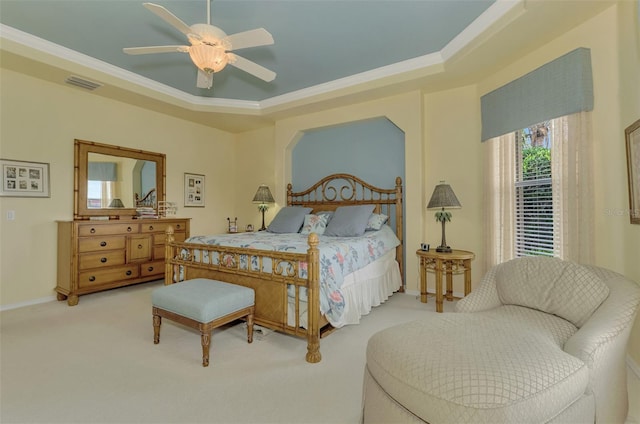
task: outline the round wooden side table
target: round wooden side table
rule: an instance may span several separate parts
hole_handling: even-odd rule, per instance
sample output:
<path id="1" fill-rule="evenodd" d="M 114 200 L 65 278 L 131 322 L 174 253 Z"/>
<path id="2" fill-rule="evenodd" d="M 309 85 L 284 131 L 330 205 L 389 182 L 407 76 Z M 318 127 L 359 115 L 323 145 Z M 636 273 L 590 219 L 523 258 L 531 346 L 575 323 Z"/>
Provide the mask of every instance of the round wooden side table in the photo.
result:
<path id="1" fill-rule="evenodd" d="M 442 277 L 444 272 L 446 275 L 446 297 L 448 301 L 453 301 L 453 274 L 464 274 L 464 296 L 468 295 L 471 290 L 471 261 L 476 257 L 473 252 L 461 250 L 454 250 L 448 253 L 432 250 L 426 251 L 418 249 L 416 253 L 419 259 L 421 300 L 422 303 L 427 303 L 427 272 L 435 272 L 436 300 L 436 312 L 443 312 L 443 296 Z"/>

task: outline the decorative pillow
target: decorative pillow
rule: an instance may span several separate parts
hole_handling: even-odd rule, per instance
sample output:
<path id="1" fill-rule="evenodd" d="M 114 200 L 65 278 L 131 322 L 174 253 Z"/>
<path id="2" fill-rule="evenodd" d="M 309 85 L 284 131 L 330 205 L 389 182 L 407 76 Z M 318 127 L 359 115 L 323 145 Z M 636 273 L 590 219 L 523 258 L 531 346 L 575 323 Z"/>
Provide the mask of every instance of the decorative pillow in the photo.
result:
<path id="1" fill-rule="evenodd" d="M 293 206 L 288 206 L 281 209 L 274 218 L 267 228 L 267 231 L 274 233 L 297 233 L 303 224 L 305 215 L 311 212 L 313 208 Z"/>
<path id="2" fill-rule="evenodd" d="M 550 257 L 527 257 L 515 259 L 499 265 L 496 274 L 496 285 L 500 299 L 503 304 L 513 304 L 528 307 L 559 316 L 571 322 L 578 327 L 582 326 L 591 315 L 608 296 L 609 288 L 598 276 L 585 267 L 572 262 Z"/>
<path id="3" fill-rule="evenodd" d="M 329 220 L 329 215 L 325 214 L 321 214 L 317 215 L 309 214 L 311 215 L 305 215 L 304 219 L 304 223 L 302 228 L 300 232 L 302 234 L 309 234 L 313 232 L 319 235 L 324 234 L 327 224 Z"/>
<path id="4" fill-rule="evenodd" d="M 382 227 L 387 221 L 389 217 L 383 214 L 380 214 L 372 213 L 369 218 L 368 221 L 365 231 L 376 231 L 381 229 Z"/>
<path id="5" fill-rule="evenodd" d="M 351 237 L 363 235 L 368 222 L 369 217 L 374 209 L 374 205 L 360 205 L 356 206 L 343 206 L 336 209 L 326 228 L 324 235 L 331 236 Z"/>

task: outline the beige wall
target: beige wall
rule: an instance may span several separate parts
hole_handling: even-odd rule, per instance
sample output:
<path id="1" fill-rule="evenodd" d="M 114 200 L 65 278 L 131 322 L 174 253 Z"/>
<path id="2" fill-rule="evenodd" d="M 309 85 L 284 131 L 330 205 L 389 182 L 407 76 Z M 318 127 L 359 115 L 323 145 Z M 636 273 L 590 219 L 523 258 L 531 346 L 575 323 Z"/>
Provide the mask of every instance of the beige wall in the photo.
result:
<path id="1" fill-rule="evenodd" d="M 0 158 L 50 163 L 51 198 L 0 198 L 0 301 L 2 305 L 13 305 L 53 296 L 56 283 L 56 220 L 69 220 L 73 218 L 73 146 L 75 138 L 164 153 L 167 155 L 167 200 L 178 202 L 178 217 L 192 217 L 192 233 L 220 232 L 226 228 L 226 216 L 235 212 L 235 186 L 229 176 L 233 175 L 236 151 L 232 136 L 227 133 L 106 99 L 89 92 L 54 84 L 3 69 L 0 75 L 2 88 L 0 126 Z M 206 174 L 206 208 L 183 208 L 183 172 Z M 8 210 L 15 211 L 15 220 L 9 222 L 6 218 Z"/>
<path id="2" fill-rule="evenodd" d="M 620 86 L 619 90 L 621 126 L 615 140 L 623 140 L 623 128 L 627 127 L 640 118 L 640 25 L 638 21 L 640 2 L 623 2 L 618 9 L 618 30 L 619 52 L 623 52 L 619 59 L 620 66 L 619 75 Z M 617 223 L 623 230 L 623 245 L 624 266 L 623 273 L 640 283 L 640 225 L 629 225 L 626 217 Z M 640 364 L 640 313 L 636 318 L 634 329 L 630 342 L 629 350 L 636 364 Z M 623 188 L 628 186 L 622 182 Z"/>
<path id="3" fill-rule="evenodd" d="M 445 227 L 447 244 L 454 249 L 473 251 L 476 257 L 472 264 L 472 285 L 478 282 L 485 273 L 482 249 L 482 156 L 480 138 L 480 105 L 476 86 L 468 86 L 424 95 L 424 141 L 425 149 L 424 184 L 421 194 L 420 206 L 425 215 L 425 240 L 432 246 L 441 245 L 442 225 L 434 219 L 435 210 L 425 210 L 435 186 L 442 180 L 450 184 L 463 208 L 451 210 L 452 219 Z M 462 277 L 454 279 L 454 292 L 462 294 L 464 290 Z M 429 276 L 429 289 L 434 290 L 433 279 Z"/>
<path id="4" fill-rule="evenodd" d="M 256 230 L 260 228 L 262 221 L 262 215 L 252 200 L 260 184 L 266 184 L 274 196 L 276 191 L 274 163 L 275 154 L 274 143 L 274 127 L 267 128 L 239 134 L 236 138 L 236 168 L 235 173 L 236 179 L 234 185 L 236 192 L 236 210 L 239 228 L 244 229 L 247 224 L 252 224 Z M 276 204 L 270 206 L 265 215 L 265 222 L 267 226 L 280 206 Z"/>

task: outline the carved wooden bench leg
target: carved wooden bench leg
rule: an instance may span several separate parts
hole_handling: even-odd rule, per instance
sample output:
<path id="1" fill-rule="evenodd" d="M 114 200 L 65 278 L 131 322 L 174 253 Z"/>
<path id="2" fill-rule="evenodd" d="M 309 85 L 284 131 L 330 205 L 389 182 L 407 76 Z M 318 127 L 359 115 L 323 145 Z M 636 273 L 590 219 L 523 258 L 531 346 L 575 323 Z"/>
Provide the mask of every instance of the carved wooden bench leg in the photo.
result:
<path id="1" fill-rule="evenodd" d="M 207 367 L 209 364 L 210 344 L 211 336 L 211 332 L 209 329 L 209 332 L 203 331 L 201 334 L 202 354 L 203 352 L 202 359 L 202 363 L 203 367 Z"/>
<path id="2" fill-rule="evenodd" d="M 161 320 L 161 316 L 157 315 L 155 315 L 155 309 L 154 311 L 153 319 L 154 335 L 154 344 L 159 344 L 160 334 Z"/>
<path id="3" fill-rule="evenodd" d="M 252 343 L 253 339 L 254 323 L 254 314 L 252 313 L 247 316 L 247 331 L 248 343 Z"/>

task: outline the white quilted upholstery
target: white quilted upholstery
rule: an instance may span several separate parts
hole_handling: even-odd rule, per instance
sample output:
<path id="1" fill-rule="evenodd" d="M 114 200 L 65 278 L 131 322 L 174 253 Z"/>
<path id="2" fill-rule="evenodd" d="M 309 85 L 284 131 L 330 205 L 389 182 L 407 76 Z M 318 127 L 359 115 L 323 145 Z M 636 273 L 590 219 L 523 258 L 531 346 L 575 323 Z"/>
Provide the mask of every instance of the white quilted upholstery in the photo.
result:
<path id="1" fill-rule="evenodd" d="M 575 326 L 561 318 L 534 310 L 512 305 L 502 307 L 480 314 L 465 314 L 455 313 L 430 315 L 428 319 L 393 327 L 376 334 L 370 339 L 367 354 L 367 366 L 372 375 L 393 399 L 401 399 L 406 408 L 427 422 L 486 423 L 509 422 L 543 422 L 551 419 L 583 394 L 588 382 L 588 370 L 582 361 L 562 351 L 562 344 L 577 331 Z M 426 343 L 413 343 L 417 339 Z M 548 407 L 540 408 L 541 403 Z"/>
<path id="2" fill-rule="evenodd" d="M 525 306 L 549 313 L 557 315 L 570 321 L 579 327 L 585 322 L 608 295 L 609 289 L 602 279 L 585 267 L 568 261 L 564 261 L 556 258 L 538 257 L 528 257 L 509 261 L 496 267 L 496 283 L 498 294 L 502 303 Z"/>
<path id="3" fill-rule="evenodd" d="M 527 259 L 515 260 L 525 262 L 500 275 L 502 265 L 492 268 L 470 295 L 456 303 L 456 313 L 442 314 L 430 313 L 422 320 L 393 327 L 375 334 L 368 343 L 363 398 L 363 418 L 365 422 L 402 422 L 420 420 L 431 423 L 481 423 L 570 422 L 623 423 L 627 413 L 625 358 L 626 346 L 640 300 L 640 287 L 615 272 L 593 266 L 574 266 L 549 258 L 541 258 L 533 268 Z M 540 293 L 527 293 L 537 298 L 534 305 L 519 292 L 531 292 L 541 280 L 553 280 L 553 284 L 542 283 Z M 499 285 L 515 281 L 519 291 L 502 296 Z M 529 306 L 503 305 L 503 302 L 521 302 Z M 545 303 L 548 297 L 561 298 Z M 534 308 L 548 309 L 550 314 Z M 605 291 L 597 282 L 605 284 Z M 557 290 L 566 290 L 566 296 Z M 521 272 L 532 273 L 523 277 Z"/>

